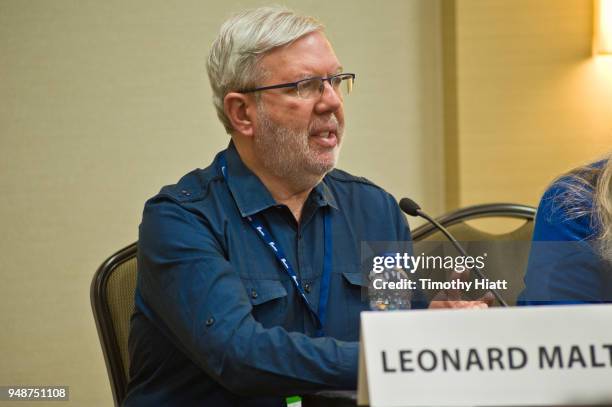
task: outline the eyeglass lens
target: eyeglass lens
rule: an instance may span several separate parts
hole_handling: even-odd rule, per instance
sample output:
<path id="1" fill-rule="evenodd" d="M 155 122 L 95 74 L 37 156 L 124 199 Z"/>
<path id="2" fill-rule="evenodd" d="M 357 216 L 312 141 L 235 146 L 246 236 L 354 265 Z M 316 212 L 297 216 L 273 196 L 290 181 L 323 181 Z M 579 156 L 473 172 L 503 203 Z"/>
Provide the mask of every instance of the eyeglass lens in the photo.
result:
<path id="1" fill-rule="evenodd" d="M 312 79 L 303 81 L 298 84 L 298 93 L 300 97 L 305 98 L 317 97 L 321 95 L 324 89 L 324 84 L 322 78 L 314 78 Z M 340 75 L 333 77 L 329 80 L 333 89 L 340 95 L 345 94 L 350 94 L 353 87 L 353 79 L 351 75 Z"/>

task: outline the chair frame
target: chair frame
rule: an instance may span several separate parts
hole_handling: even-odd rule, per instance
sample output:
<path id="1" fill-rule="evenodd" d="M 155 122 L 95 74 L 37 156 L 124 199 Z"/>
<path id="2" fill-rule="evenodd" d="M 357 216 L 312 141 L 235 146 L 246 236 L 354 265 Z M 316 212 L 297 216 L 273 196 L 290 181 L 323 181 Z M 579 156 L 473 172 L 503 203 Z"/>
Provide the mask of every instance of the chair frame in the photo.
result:
<path id="1" fill-rule="evenodd" d="M 536 208 L 527 205 L 508 203 L 493 203 L 491 204 L 484 204 L 471 206 L 456 210 L 436 218 L 439 223 L 446 227 L 465 221 L 475 219 L 489 217 L 499 217 L 522 218 L 526 220 L 535 220 Z M 438 230 L 434 225 L 428 222 L 412 231 L 412 238 L 415 242 L 421 240 L 429 236 Z"/>
<path id="2" fill-rule="evenodd" d="M 127 384 L 125 378 L 127 373 L 124 369 L 118 343 L 117 342 L 115 329 L 107 300 L 106 293 L 107 284 L 110 276 L 119 265 L 136 256 L 137 252 L 137 241 L 116 252 L 103 262 L 94 275 L 90 289 L 90 294 L 91 304 L 97 329 L 103 352 L 115 404 L 119 406 L 125 397 L 127 389 Z"/>

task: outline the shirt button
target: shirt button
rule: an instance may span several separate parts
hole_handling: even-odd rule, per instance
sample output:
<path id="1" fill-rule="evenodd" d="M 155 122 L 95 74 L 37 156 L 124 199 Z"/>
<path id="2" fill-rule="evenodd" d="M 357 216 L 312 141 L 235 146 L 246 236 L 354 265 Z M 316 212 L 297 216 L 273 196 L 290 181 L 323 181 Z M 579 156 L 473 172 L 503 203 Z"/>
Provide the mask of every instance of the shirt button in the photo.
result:
<path id="1" fill-rule="evenodd" d="M 254 300 L 255 299 L 258 297 L 258 293 L 254 290 L 252 290 L 251 292 L 251 296 Z"/>
<path id="2" fill-rule="evenodd" d="M 215 320 L 213 317 L 211 317 L 206 320 L 206 326 L 210 326 L 214 324 Z"/>
<path id="3" fill-rule="evenodd" d="M 192 194 L 187 190 L 182 190 L 181 193 L 186 196 L 190 196 Z"/>
<path id="4" fill-rule="evenodd" d="M 306 283 L 304 287 L 304 289 L 306 293 L 310 293 L 311 291 L 311 287 L 310 283 Z"/>

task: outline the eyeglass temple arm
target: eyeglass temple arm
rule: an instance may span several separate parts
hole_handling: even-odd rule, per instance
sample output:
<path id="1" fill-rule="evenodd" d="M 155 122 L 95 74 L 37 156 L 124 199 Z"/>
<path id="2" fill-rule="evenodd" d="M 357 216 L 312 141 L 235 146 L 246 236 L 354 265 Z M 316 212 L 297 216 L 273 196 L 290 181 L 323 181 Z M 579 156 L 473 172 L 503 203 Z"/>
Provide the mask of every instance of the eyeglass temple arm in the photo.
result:
<path id="1" fill-rule="evenodd" d="M 298 82 L 293 82 L 295 83 L 291 83 L 276 85 L 267 86 L 263 87 L 260 87 L 249 89 L 239 91 L 238 93 L 250 93 L 263 90 L 277 89 L 282 88 L 287 88 L 294 87 L 296 86 Z"/>

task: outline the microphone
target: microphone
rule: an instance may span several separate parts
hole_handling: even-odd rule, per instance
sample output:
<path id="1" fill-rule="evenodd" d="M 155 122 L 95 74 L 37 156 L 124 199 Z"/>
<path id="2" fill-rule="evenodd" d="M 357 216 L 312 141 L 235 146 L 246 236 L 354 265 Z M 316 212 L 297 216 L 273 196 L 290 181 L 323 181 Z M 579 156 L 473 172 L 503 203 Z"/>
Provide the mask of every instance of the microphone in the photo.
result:
<path id="1" fill-rule="evenodd" d="M 433 225 L 444 234 L 462 256 L 467 257 L 468 255 L 464 249 L 449 231 L 433 218 L 421 210 L 421 207 L 416 202 L 409 198 L 405 197 L 400 200 L 399 205 L 403 212 L 411 216 L 415 217 L 419 216 L 425 219 Z M 504 307 L 508 307 L 508 305 L 496 289 L 492 289 L 491 291 L 500 304 Z M 487 279 L 485 275 L 478 269 L 474 267 L 473 271 L 477 274 L 476 275 L 482 279 Z"/>

